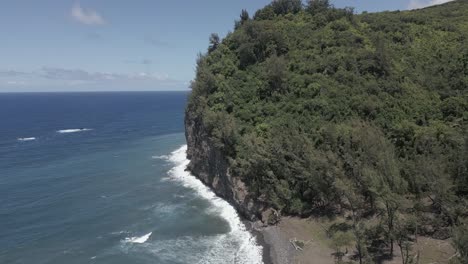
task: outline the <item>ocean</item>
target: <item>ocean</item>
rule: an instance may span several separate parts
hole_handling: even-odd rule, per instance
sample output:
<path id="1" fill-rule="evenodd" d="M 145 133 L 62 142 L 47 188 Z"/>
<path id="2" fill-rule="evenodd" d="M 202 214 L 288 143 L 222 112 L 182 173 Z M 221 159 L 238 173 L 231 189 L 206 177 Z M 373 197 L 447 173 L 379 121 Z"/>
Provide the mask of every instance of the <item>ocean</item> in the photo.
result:
<path id="1" fill-rule="evenodd" d="M 262 248 L 247 230 L 233 207 L 215 195 L 185 169 L 187 164 L 183 120 L 188 92 L 117 92 L 113 93 L 22 93 L 0 94 L 0 263 L 17 264 L 68 263 L 136 264 L 159 263 L 163 264 L 190 263 L 228 263 L 251 264 L 262 263 Z"/>

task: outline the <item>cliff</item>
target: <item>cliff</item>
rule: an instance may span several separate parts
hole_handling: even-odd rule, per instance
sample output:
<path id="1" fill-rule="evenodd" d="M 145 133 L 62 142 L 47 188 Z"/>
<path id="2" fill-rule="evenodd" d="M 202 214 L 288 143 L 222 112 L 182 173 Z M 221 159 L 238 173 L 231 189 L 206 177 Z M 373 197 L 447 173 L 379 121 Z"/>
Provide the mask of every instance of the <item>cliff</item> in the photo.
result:
<path id="1" fill-rule="evenodd" d="M 266 203 L 259 201 L 257 197 L 249 193 L 245 183 L 239 177 L 235 177 L 230 170 L 226 156 L 218 149 L 214 145 L 208 134 L 208 130 L 205 126 L 201 118 L 195 115 L 193 109 L 187 108 L 185 118 L 185 134 L 188 147 L 187 150 L 187 158 L 191 160 L 187 169 L 195 176 L 212 189 L 218 196 L 223 198 L 236 208 L 243 218 L 252 221 L 256 221 L 260 220 L 266 223 L 274 211 L 269 208 Z"/>

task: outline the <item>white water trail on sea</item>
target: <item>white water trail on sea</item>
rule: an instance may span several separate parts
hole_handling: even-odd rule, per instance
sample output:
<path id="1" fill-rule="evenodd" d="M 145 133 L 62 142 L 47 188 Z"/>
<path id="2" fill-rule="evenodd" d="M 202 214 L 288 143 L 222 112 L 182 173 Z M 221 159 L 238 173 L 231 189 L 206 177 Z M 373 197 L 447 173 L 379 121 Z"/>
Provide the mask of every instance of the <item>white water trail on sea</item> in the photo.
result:
<path id="1" fill-rule="evenodd" d="M 79 129 L 68 129 L 58 130 L 57 133 L 65 134 L 66 133 L 72 133 L 83 132 L 90 131 L 93 129 L 85 128 L 81 128 Z"/>
<path id="2" fill-rule="evenodd" d="M 16 140 L 23 142 L 29 141 L 33 141 L 37 139 L 34 137 L 28 137 L 26 138 L 19 138 Z"/>
<path id="3" fill-rule="evenodd" d="M 229 233 L 218 236 L 214 238 L 204 238 L 199 241 L 201 243 L 211 243 L 210 252 L 206 252 L 197 263 L 218 264 L 224 263 L 245 264 L 262 264 L 262 247 L 258 245 L 255 238 L 247 229 L 234 208 L 226 201 L 218 197 L 206 186 L 199 180 L 192 175 L 186 169 L 189 161 L 186 157 L 187 146 L 185 145 L 170 154 L 169 159 L 175 166 L 169 172 L 171 179 L 177 181 L 186 187 L 194 190 L 203 198 L 209 201 L 222 218 L 228 222 L 230 227 Z M 178 241 L 177 242 L 182 243 L 185 241 Z M 208 239 L 211 241 L 203 241 Z"/>

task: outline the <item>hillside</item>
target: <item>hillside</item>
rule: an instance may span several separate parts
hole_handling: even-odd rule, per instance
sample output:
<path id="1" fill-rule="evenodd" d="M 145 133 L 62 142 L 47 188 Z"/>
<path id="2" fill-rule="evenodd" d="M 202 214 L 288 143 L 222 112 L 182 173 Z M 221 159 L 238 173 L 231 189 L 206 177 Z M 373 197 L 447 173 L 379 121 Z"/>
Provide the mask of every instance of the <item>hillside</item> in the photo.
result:
<path id="1" fill-rule="evenodd" d="M 348 219 L 347 225 L 335 232 L 337 239 L 355 245 L 357 259 L 361 262 L 383 255 L 393 255 L 394 245 L 399 245 L 402 251 L 409 249 L 418 235 L 446 238 L 453 237 L 460 263 L 468 262 L 468 233 L 466 226 L 468 208 L 468 1 L 460 0 L 439 6 L 414 11 L 353 14 L 353 9 L 336 9 L 325 0 L 311 1 L 304 7 L 299 0 L 276 0 L 252 16 L 243 11 L 234 31 L 220 41 L 216 34 L 212 35 L 207 53 L 200 56 L 186 115 L 186 132 L 191 171 L 218 194 L 232 203 L 249 220 L 261 220 L 266 224 L 274 224 L 284 215 L 308 216 L 315 215 L 339 215 Z"/>

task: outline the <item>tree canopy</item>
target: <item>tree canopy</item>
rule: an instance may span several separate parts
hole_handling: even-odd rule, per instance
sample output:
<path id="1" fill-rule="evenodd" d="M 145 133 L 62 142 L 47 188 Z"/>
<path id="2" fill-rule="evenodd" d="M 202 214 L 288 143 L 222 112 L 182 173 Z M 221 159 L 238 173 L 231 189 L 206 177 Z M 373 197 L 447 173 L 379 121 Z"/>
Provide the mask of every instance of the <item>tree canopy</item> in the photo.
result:
<path id="1" fill-rule="evenodd" d="M 367 255 L 378 255 L 379 241 L 392 251 L 394 242 L 402 246 L 411 239 L 408 234 L 421 234 L 444 238 L 451 236 L 453 230 L 467 230 L 463 224 L 468 212 L 468 1 L 462 0 L 420 10 L 355 14 L 351 8 L 337 9 L 324 0 L 310 0 L 304 7 L 299 0 L 276 0 L 256 13 L 252 20 L 245 11 L 236 29 L 220 42 L 212 37 L 209 53 L 200 57 L 188 110 L 197 114 L 209 129 L 208 133 L 229 162 L 233 176 L 242 178 L 252 193 L 283 214 L 305 216 L 317 213 L 352 214 L 352 231 L 355 236 L 361 263 Z M 466 231 L 458 231 L 456 243 L 464 243 L 466 259 Z M 408 220 L 415 218 L 415 226 Z"/>

